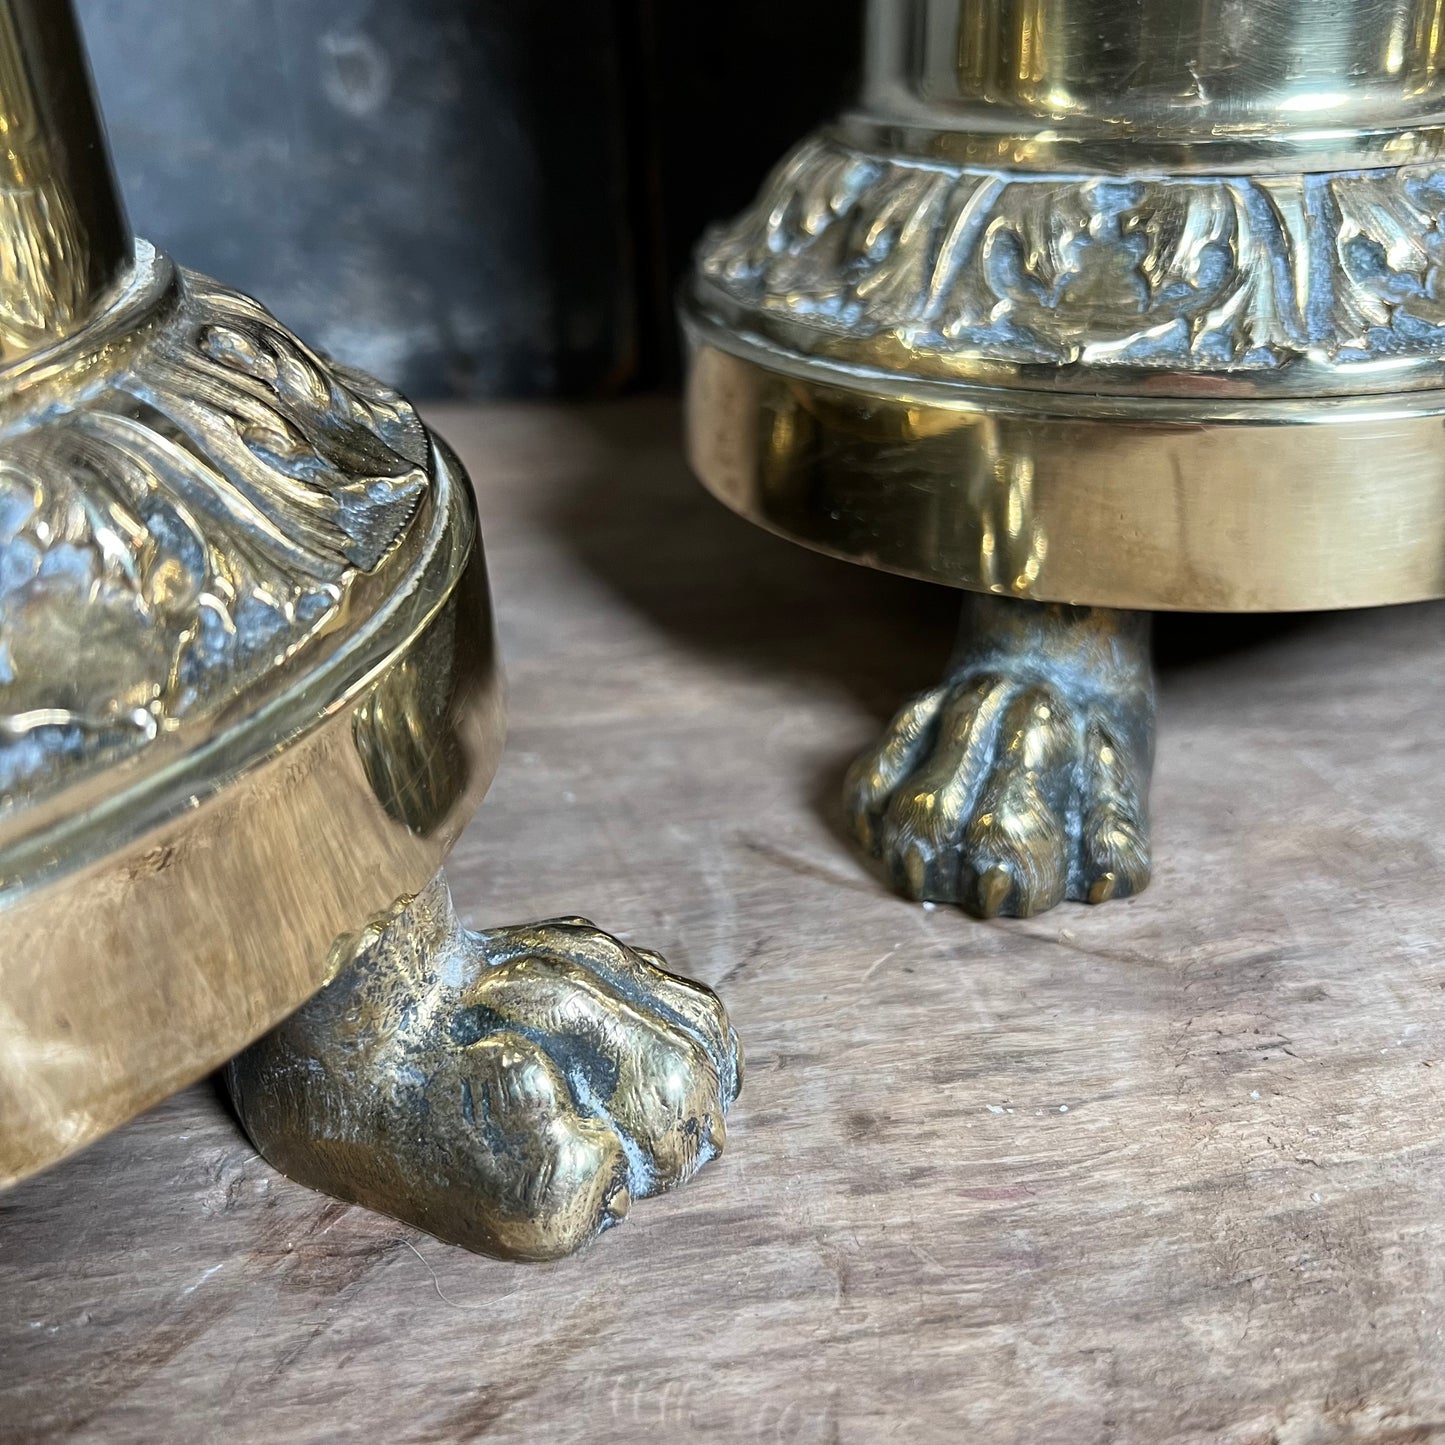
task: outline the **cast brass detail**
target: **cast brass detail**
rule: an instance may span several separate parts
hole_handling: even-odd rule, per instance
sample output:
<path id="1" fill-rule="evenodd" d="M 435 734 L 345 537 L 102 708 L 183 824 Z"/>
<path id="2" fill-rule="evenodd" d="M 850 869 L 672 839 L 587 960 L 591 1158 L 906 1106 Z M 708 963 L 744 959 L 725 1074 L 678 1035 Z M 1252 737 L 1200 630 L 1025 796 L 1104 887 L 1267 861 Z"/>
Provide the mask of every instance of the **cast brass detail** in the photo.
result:
<path id="1" fill-rule="evenodd" d="M 142 243 L 127 288 L 86 330 L 14 369 L 0 415 L 0 811 L 220 712 L 311 640 L 335 628 L 358 577 L 375 571 L 406 530 L 427 488 L 428 438 L 412 407 L 372 379 L 319 359 L 248 298 L 192 273 L 179 272 Z"/>
<path id="2" fill-rule="evenodd" d="M 706 240 L 697 259 L 702 309 L 760 329 L 800 353 L 908 375 L 1090 391 L 1117 391 L 1131 380 L 1151 395 L 1201 396 L 1218 374 L 1220 395 L 1313 395 L 1441 386 L 1445 379 L 1445 300 L 1438 281 L 1445 244 L 1445 171 L 1432 167 L 1259 176 L 1036 175 L 975 168 L 863 150 L 835 133 L 808 139 L 782 164 L 749 210 Z"/>
<path id="3" fill-rule="evenodd" d="M 473 933 L 457 921 L 440 876 L 392 920 L 370 931 L 338 978 L 270 1035 L 234 1060 L 227 1072 L 236 1106 L 255 1144 L 276 1167 L 313 1187 L 398 1217 L 452 1243 L 516 1259 L 549 1259 L 571 1252 L 621 1220 L 633 1200 L 681 1184 L 724 1146 L 726 1111 L 740 1084 L 740 1053 L 722 1006 L 711 991 L 667 972 L 657 954 L 629 947 L 577 917 Z"/>

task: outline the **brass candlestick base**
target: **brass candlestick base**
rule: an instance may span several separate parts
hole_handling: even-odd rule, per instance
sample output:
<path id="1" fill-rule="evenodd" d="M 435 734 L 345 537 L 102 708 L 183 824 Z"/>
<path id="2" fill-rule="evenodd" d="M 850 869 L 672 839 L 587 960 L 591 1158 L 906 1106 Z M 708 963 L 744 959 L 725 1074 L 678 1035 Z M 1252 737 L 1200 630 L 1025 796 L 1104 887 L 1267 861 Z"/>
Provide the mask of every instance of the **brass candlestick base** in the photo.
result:
<path id="1" fill-rule="evenodd" d="M 470 490 L 457 461 L 396 392 L 313 353 L 253 301 L 172 263 L 124 233 L 69 11 L 59 0 L 0 0 L 0 110 L 11 171 L 0 187 L 0 1188 L 59 1159 L 267 1035 L 233 1065 L 239 1110 L 262 1151 L 304 1181 L 386 1210 L 470 1247 L 535 1259 L 567 1252 L 619 1217 L 626 1198 L 679 1182 L 722 1148 L 724 1112 L 737 1088 L 736 1047 L 717 999 L 578 921 L 472 936 L 458 928 L 437 870 L 488 788 L 502 745 L 504 718 L 485 569 Z"/>
<path id="2" fill-rule="evenodd" d="M 837 556 L 996 597 L 992 610 L 965 609 L 974 652 L 1001 663 L 962 662 L 965 693 L 978 672 L 1064 704 L 1069 723 L 1025 728 L 1013 705 L 937 695 L 902 715 L 850 784 L 850 807 L 906 891 L 987 911 L 1030 911 L 1062 896 L 1116 897 L 1145 881 L 1146 685 L 1116 691 L 1114 663 L 1082 681 L 1066 612 L 1026 612 L 1044 602 L 1120 610 L 1264 611 L 1377 605 L 1445 595 L 1445 316 L 1439 283 L 1445 216 L 1445 44 L 1433 0 L 1360 5 L 1344 0 L 1058 0 L 870 0 L 865 83 L 860 105 L 798 146 L 743 215 L 704 239 L 682 312 L 690 346 L 688 426 L 692 465 L 718 498 L 763 526 Z M 1119 841 L 1090 863 L 1090 815 L 1117 812 Z M 1061 757 L 1074 759 L 1067 806 L 1018 806 L 1016 798 L 1064 798 Z M 1091 718 L 1105 718 L 1116 745 L 1090 747 Z M 1061 845 L 1045 814 L 1072 817 Z"/>

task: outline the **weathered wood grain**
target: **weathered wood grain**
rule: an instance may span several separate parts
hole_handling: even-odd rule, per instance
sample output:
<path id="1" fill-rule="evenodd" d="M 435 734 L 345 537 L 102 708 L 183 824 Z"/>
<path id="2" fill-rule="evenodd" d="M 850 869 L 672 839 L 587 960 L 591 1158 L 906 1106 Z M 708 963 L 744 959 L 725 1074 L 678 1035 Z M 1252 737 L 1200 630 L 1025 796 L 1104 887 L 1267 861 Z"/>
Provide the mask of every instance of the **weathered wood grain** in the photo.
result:
<path id="1" fill-rule="evenodd" d="M 902 695 L 932 680 L 949 644 L 948 596 L 805 554 L 727 517 L 684 476 L 670 407 L 645 404 L 598 410 L 502 408 L 436 414 L 477 477 L 512 683 L 512 740 L 493 794 L 450 867 L 459 908 L 476 924 L 580 910 L 720 987 L 749 1048 L 750 1071 L 725 1158 L 681 1194 L 647 1202 L 586 1257 L 546 1268 L 509 1266 L 466 1256 L 380 1218 L 309 1195 L 260 1164 L 207 1084 L 0 1201 L 0 1438 L 17 1442 L 630 1442 L 1144 1442 L 1288 1445 L 1445 1439 L 1445 689 L 1445 609 L 1166 628 L 1153 888 L 1135 901 L 991 926 L 895 900 L 862 868 L 843 836 L 835 796 L 844 765 Z"/>

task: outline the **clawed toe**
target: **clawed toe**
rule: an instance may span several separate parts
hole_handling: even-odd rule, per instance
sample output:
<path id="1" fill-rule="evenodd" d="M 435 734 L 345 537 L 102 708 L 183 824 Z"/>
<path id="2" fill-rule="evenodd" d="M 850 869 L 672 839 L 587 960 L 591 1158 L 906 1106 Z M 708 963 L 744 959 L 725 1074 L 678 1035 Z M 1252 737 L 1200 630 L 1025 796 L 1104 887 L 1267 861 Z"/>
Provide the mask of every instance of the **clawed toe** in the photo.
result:
<path id="1" fill-rule="evenodd" d="M 1082 823 L 1082 897 L 1092 904 L 1135 895 L 1148 885 L 1150 874 L 1149 845 L 1136 778 L 1125 762 L 1125 753 L 1106 729 L 1095 724 L 1088 732 L 1085 763 L 1089 806 Z"/>

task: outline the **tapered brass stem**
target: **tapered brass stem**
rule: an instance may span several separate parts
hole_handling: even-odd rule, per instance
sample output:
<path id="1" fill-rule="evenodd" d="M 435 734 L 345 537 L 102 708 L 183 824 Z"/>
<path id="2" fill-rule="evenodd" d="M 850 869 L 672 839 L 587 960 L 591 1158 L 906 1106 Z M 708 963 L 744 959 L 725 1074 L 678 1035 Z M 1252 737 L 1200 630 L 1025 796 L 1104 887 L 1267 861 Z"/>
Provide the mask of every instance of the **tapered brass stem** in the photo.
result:
<path id="1" fill-rule="evenodd" d="M 70 0 L 0 0 L 0 364 L 11 362 L 76 330 L 94 315 L 131 260 L 132 243 L 119 198 Z"/>

